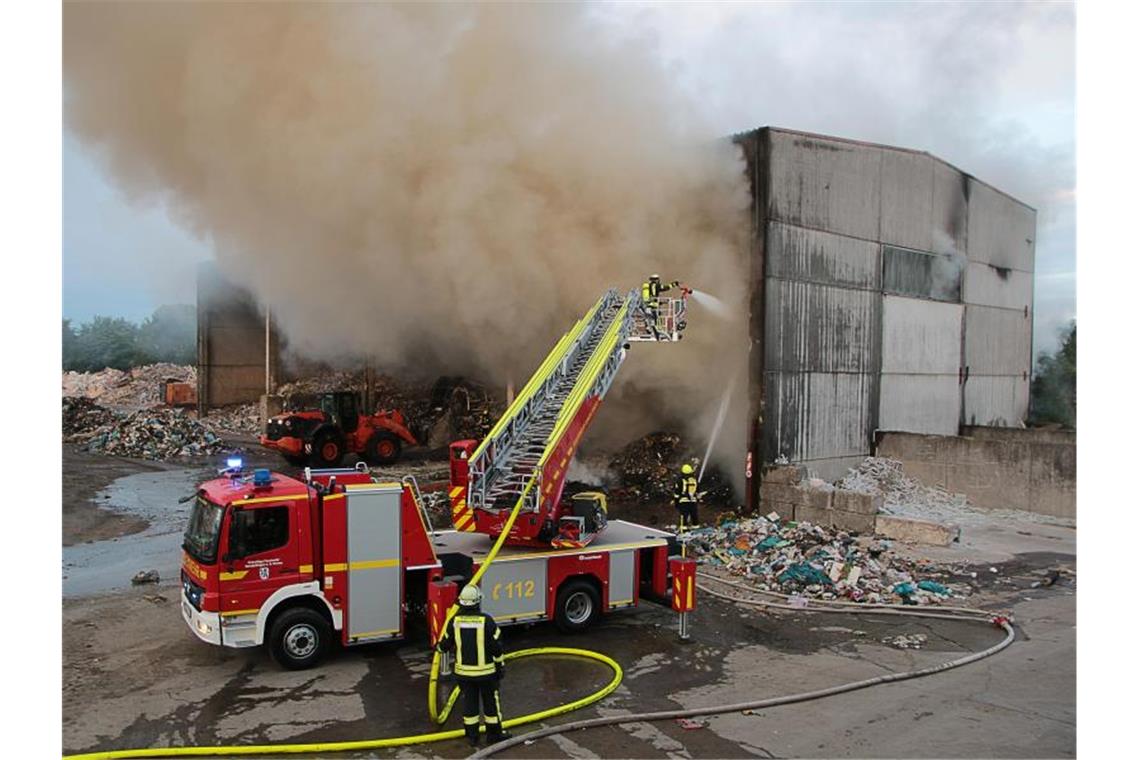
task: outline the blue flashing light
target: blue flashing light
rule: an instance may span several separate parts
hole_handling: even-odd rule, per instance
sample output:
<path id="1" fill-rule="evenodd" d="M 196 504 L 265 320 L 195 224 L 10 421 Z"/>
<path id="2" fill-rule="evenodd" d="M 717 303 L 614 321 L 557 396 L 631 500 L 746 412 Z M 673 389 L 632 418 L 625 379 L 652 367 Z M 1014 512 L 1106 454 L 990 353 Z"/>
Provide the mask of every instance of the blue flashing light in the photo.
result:
<path id="1" fill-rule="evenodd" d="M 253 483 L 255 487 L 265 487 L 271 485 L 271 474 L 269 469 L 263 468 L 254 470 Z"/>
<path id="2" fill-rule="evenodd" d="M 226 463 L 227 469 L 233 469 L 240 470 L 243 463 L 241 457 L 231 457 L 226 459 Z"/>

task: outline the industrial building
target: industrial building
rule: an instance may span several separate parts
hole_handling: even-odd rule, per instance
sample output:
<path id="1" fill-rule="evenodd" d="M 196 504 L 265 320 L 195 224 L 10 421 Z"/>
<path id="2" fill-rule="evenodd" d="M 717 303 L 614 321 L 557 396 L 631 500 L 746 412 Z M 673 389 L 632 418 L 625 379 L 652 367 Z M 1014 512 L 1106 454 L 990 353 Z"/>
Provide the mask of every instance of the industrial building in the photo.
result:
<path id="1" fill-rule="evenodd" d="M 873 452 L 876 433 L 888 431 L 956 436 L 971 426 L 1019 427 L 1027 417 L 1032 360 L 1033 284 L 1036 210 L 940 159 L 923 152 L 774 128 L 763 128 L 733 137 L 744 153 L 753 197 L 750 258 L 752 278 L 748 466 L 752 504 L 763 465 L 786 457 L 831 481 Z M 251 296 L 208 266 L 199 277 L 199 397 L 201 409 L 256 400 L 276 385 L 280 352 L 276 331 Z"/>
<path id="2" fill-rule="evenodd" d="M 940 159 L 923 152 L 774 128 L 763 128 L 734 137 L 744 151 L 753 197 L 751 228 L 750 464 L 787 460 L 806 465 L 823 479 L 835 479 L 872 452 L 877 430 L 957 435 L 964 426 L 1020 427 L 1028 415 L 1032 343 L 1033 282 L 1036 210 Z"/>

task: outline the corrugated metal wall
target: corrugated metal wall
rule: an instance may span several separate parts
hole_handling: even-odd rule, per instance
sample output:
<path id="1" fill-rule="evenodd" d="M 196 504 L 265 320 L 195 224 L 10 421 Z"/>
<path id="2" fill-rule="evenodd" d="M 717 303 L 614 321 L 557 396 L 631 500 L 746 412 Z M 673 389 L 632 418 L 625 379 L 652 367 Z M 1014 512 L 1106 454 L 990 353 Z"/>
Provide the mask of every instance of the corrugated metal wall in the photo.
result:
<path id="1" fill-rule="evenodd" d="M 954 435 L 962 423 L 1015 425 L 1027 416 L 1031 330 L 1034 212 L 928 154 L 775 129 L 762 129 L 736 138 L 746 152 L 756 205 L 753 221 L 754 274 L 764 273 L 752 302 L 754 402 L 758 439 L 754 451 L 767 463 L 781 456 L 807 464 L 823 478 L 835 477 L 871 451 L 875 429 Z M 906 249 L 934 256 L 939 276 L 961 277 L 961 290 L 931 292 L 944 300 L 883 293 L 883 245 Z"/>

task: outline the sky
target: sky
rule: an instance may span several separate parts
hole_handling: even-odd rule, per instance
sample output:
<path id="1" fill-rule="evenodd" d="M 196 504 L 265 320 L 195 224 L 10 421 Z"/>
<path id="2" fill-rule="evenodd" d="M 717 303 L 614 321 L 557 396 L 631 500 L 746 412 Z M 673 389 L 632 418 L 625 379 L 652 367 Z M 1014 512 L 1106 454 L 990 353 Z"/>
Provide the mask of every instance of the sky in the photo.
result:
<path id="1" fill-rule="evenodd" d="M 1075 17 L 1070 4 L 961 3 L 671 4 L 597 5 L 595 11 L 655 42 L 657 50 L 676 74 L 676 81 L 726 134 L 770 125 L 926 150 L 1038 209 L 1035 296 L 1035 345 L 1038 350 L 1055 348 L 1059 329 L 1075 316 Z M 212 256 L 211 244 L 182 230 L 159 200 L 125 198 L 109 179 L 100 157 L 64 132 L 64 316 L 81 322 L 98 313 L 142 319 L 162 303 L 194 303 L 194 264 Z"/>

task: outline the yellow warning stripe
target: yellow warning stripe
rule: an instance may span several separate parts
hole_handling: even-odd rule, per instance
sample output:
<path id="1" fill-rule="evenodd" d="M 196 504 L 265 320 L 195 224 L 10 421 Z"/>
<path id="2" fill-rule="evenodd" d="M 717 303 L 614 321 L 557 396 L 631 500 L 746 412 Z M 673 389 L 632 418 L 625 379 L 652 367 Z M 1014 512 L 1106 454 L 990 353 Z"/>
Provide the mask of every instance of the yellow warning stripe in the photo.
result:
<path id="1" fill-rule="evenodd" d="M 249 570 L 239 570 L 241 571 L 223 572 L 220 573 L 219 578 L 222 581 L 241 580 L 248 574 Z"/>
<path id="2" fill-rule="evenodd" d="M 309 564 L 304 564 L 300 566 L 299 571 L 301 573 L 313 573 L 313 565 Z"/>
<path id="3" fill-rule="evenodd" d="M 348 570 L 348 565 L 345 563 L 327 563 L 325 567 L 326 572 L 342 572 Z"/>
<path id="4" fill-rule="evenodd" d="M 333 500 L 337 500 L 344 499 L 346 495 L 345 493 L 336 493 L 338 494 L 326 495 L 323 499 L 326 503 Z"/>
<path id="5" fill-rule="evenodd" d="M 219 613 L 221 617 L 229 617 L 255 614 L 259 613 L 259 608 L 253 608 L 255 609 L 232 610 Z"/>
<path id="6" fill-rule="evenodd" d="M 360 570 L 385 568 L 398 566 L 401 560 L 397 559 L 388 559 L 364 561 L 352 562 L 348 565 L 350 570 Z"/>
<path id="7" fill-rule="evenodd" d="M 463 532 L 470 532 L 474 531 L 475 518 L 473 513 L 468 513 L 468 514 L 459 519 L 455 524 L 456 529 Z"/>
<path id="8" fill-rule="evenodd" d="M 395 628 L 393 629 L 386 629 L 370 631 L 352 634 L 350 636 L 350 640 L 354 640 L 363 638 L 367 638 L 379 636 L 387 634 L 398 633 L 400 628 Z"/>
<path id="9" fill-rule="evenodd" d="M 305 492 L 290 494 L 283 494 L 278 496 L 253 498 L 236 500 L 230 503 L 233 505 L 240 505 L 280 501 L 299 498 L 307 496 Z"/>
<path id="10" fill-rule="evenodd" d="M 464 486 L 454 486 L 450 491 L 450 497 L 454 498 L 458 495 L 464 490 Z"/>
<path id="11" fill-rule="evenodd" d="M 402 485 L 398 482 L 382 482 L 378 483 L 349 484 L 345 486 L 346 491 L 375 490 L 379 488 L 402 488 Z"/>

